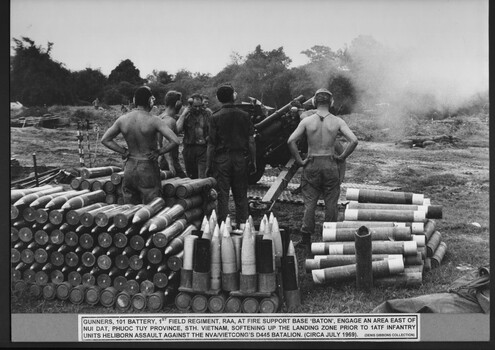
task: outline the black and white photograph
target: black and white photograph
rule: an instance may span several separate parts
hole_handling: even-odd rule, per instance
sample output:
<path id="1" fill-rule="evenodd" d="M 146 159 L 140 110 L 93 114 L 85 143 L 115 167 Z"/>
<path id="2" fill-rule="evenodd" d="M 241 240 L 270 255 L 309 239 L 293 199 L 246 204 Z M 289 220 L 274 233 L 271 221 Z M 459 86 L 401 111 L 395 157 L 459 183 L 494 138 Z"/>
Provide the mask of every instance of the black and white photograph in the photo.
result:
<path id="1" fill-rule="evenodd" d="M 230 0 L 10 0 L 10 106 L 10 277 L 10 342 L 42 346 L 48 342 L 76 343 L 80 346 L 111 345 L 180 346 L 304 347 L 316 343 L 331 347 L 343 342 L 360 346 L 401 343 L 413 346 L 426 342 L 472 342 L 481 348 L 490 342 L 489 0 Z"/>

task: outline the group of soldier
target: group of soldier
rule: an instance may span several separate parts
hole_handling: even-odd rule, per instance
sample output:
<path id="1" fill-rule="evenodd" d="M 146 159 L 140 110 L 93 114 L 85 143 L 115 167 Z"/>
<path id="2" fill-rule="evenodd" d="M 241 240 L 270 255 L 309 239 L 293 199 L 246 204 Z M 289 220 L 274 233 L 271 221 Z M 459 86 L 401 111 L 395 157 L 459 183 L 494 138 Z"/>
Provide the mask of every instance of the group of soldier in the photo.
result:
<path id="1" fill-rule="evenodd" d="M 208 96 L 193 93 L 187 106 L 182 106 L 182 93 L 175 91 L 168 91 L 164 98 L 165 111 L 157 117 L 151 114 L 155 99 L 149 86 L 138 87 L 133 98 L 134 109 L 118 118 L 102 137 L 102 144 L 120 154 L 125 162 L 122 189 L 125 203 L 133 204 L 146 203 L 161 195 L 160 169 L 169 170 L 177 176 L 194 179 L 213 176 L 216 180 L 218 196 L 217 214 L 218 222 L 224 221 L 229 213 L 229 195 L 231 190 L 235 206 L 235 222 L 241 230 L 248 217 L 248 175 L 256 171 L 255 129 L 248 113 L 235 106 L 237 94 L 232 84 L 223 84 L 216 90 L 216 97 L 222 106 L 213 113 L 208 107 Z M 301 230 L 303 245 L 309 246 L 315 226 L 315 210 L 320 193 L 326 202 L 325 221 L 337 221 L 337 204 L 343 175 L 340 164 L 352 153 L 357 145 L 357 138 L 342 119 L 330 113 L 334 98 L 329 90 L 321 89 L 314 94 L 313 103 L 315 109 L 303 113 L 299 124 L 288 140 L 288 146 L 298 165 L 302 166 L 301 189 L 305 204 L 305 211 Z M 297 144 L 305 135 L 309 148 L 306 158 L 302 159 Z M 338 134 L 343 135 L 348 142 L 345 148 L 335 150 Z M 183 149 L 184 171 L 179 160 L 179 137 L 183 132 Z M 120 146 L 114 139 L 121 133 L 128 147 Z"/>

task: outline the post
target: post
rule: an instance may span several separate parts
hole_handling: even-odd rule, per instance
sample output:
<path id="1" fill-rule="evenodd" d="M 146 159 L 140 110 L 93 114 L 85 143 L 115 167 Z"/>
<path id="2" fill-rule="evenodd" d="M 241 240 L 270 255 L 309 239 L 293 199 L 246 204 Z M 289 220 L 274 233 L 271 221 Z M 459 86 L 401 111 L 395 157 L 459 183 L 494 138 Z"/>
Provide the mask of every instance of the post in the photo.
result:
<path id="1" fill-rule="evenodd" d="M 356 267 L 356 283 L 357 289 L 367 291 L 371 290 L 373 284 L 372 261 L 372 247 L 371 234 L 366 226 L 361 226 L 355 233 L 355 245 Z"/>
<path id="2" fill-rule="evenodd" d="M 34 153 L 32 154 L 33 158 L 34 172 L 36 187 L 39 187 L 39 183 L 37 167 L 36 160 L 36 153 Z"/>

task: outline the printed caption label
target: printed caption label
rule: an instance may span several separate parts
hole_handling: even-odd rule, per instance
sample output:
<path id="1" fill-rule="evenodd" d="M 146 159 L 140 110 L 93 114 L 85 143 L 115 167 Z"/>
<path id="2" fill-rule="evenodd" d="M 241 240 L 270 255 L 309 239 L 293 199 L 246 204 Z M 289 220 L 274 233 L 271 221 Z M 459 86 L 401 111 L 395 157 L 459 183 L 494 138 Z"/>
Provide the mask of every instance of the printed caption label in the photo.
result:
<path id="1" fill-rule="evenodd" d="M 244 315 L 225 314 L 221 315 L 167 315 L 159 314 L 127 315 L 78 315 L 78 333 L 79 341 L 174 341 L 243 341 L 247 340 L 266 341 L 392 341 L 400 340 L 411 341 L 420 341 L 418 314 L 342 315 L 292 315 L 286 314 L 278 316 Z"/>

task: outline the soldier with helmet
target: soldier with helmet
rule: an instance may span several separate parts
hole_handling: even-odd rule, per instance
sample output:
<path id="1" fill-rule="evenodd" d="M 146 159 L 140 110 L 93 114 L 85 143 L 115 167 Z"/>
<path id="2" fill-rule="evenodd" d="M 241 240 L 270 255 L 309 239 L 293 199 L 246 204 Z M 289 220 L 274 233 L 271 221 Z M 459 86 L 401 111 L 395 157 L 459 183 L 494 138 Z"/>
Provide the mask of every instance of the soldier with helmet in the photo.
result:
<path id="1" fill-rule="evenodd" d="M 354 150 L 358 143 L 357 138 L 347 125 L 344 120 L 332 114 L 329 110 L 333 103 L 333 95 L 326 89 L 318 89 L 313 98 L 313 103 L 316 107 L 312 114 L 302 119 L 298 126 L 288 139 L 288 146 L 297 163 L 303 167 L 301 183 L 303 197 L 305 205 L 302 229 L 302 244 L 309 247 L 315 227 L 315 210 L 320 194 L 322 194 L 325 202 L 325 221 L 337 221 L 338 211 L 338 199 L 340 195 L 341 171 L 339 164 L 345 160 Z M 298 150 L 297 142 L 302 136 L 306 136 L 308 147 L 307 157 L 303 160 Z M 340 132 L 347 139 L 348 143 L 342 153 L 338 154 L 335 149 L 337 137 Z"/>

